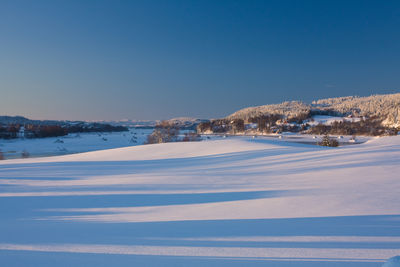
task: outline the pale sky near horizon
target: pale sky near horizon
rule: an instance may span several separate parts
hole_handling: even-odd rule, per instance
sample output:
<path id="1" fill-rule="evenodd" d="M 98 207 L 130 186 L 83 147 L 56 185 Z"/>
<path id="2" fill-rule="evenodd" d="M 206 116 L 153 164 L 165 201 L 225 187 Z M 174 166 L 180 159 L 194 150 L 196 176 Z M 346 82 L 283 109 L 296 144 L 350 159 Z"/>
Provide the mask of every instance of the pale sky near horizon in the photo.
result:
<path id="1" fill-rule="evenodd" d="M 136 1 L 41 1 L 0 0 L 0 115 L 20 115 L 35 119 L 102 120 L 137 119 L 148 120 L 187 116 L 201 118 L 215 118 L 225 116 L 243 107 L 276 103 L 289 100 L 301 100 L 307 102 L 321 98 L 352 95 L 365 95 L 400 92 L 400 1 L 233 1 L 154 1 L 150 0 Z"/>

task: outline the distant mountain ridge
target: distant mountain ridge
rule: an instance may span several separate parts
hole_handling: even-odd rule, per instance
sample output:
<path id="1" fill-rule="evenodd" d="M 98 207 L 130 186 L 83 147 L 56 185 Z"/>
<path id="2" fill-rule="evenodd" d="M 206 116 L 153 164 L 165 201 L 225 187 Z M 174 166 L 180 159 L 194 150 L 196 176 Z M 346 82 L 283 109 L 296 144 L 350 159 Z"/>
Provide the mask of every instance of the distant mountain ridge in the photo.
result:
<path id="1" fill-rule="evenodd" d="M 134 120 L 124 119 L 126 120 L 110 121 L 100 121 L 98 122 L 107 123 L 116 126 L 122 126 L 140 128 L 153 128 L 160 124 L 163 120 Z M 176 117 L 178 118 L 174 118 L 166 120 L 164 121 L 183 129 L 188 129 L 195 128 L 197 124 L 208 120 L 189 117 Z"/>
<path id="2" fill-rule="evenodd" d="M 314 101 L 310 104 L 299 101 L 284 102 L 280 104 L 275 104 L 252 107 L 241 109 L 226 117 L 228 119 L 242 119 L 247 120 L 250 118 L 265 115 L 277 114 L 285 116 L 287 118 L 297 117 L 303 114 L 311 113 L 332 114 L 343 116 L 349 116 L 349 115 L 358 117 L 362 116 L 375 117 L 381 118 L 383 126 L 400 127 L 400 93 L 395 94 L 374 95 L 366 97 L 351 96 L 322 99 Z"/>
<path id="3" fill-rule="evenodd" d="M 12 139 L 20 137 L 25 138 L 37 138 L 50 137 L 63 136 L 69 133 L 99 132 L 113 132 L 128 131 L 128 128 L 123 126 L 114 126 L 110 124 L 100 123 L 96 122 L 74 121 L 39 120 L 33 120 L 20 116 L 0 116 L 0 139 Z"/>
<path id="4" fill-rule="evenodd" d="M 0 125 L 11 125 L 13 124 L 24 125 L 28 124 L 33 125 L 54 125 L 63 126 L 81 124 L 89 125 L 94 124 L 108 124 L 114 126 L 118 126 L 140 128 L 153 128 L 157 125 L 161 123 L 161 120 L 127 120 L 129 119 L 114 121 L 109 121 L 105 120 L 101 121 L 77 121 L 39 120 L 34 120 L 21 116 L 0 116 Z M 181 117 L 177 118 L 173 118 L 166 121 L 180 128 L 184 129 L 188 129 L 195 128 L 197 124 L 201 122 L 208 121 L 207 120 L 188 117 Z"/>

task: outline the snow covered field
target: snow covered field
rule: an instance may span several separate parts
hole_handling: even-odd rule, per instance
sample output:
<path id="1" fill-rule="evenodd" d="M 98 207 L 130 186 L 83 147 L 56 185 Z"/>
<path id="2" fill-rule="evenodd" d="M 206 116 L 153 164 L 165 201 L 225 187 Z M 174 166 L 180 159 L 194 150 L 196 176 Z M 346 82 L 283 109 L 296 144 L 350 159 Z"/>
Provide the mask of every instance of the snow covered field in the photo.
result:
<path id="1" fill-rule="evenodd" d="M 173 143 L 128 147 L 61 156 L 0 161 L 0 261 L 2 266 L 285 266 L 377 266 L 381 266 L 386 259 L 400 254 L 400 136 L 371 139 L 359 145 L 330 148 L 287 142 L 283 139 L 238 137 L 187 143 Z"/>
<path id="2" fill-rule="evenodd" d="M 146 129 L 132 128 L 128 131 L 123 132 L 101 133 L 90 133 L 70 134 L 66 136 L 60 137 L 25 139 L 16 139 L 8 140 L 0 139 L 0 150 L 4 155 L 6 159 L 15 158 L 20 158 L 23 151 L 28 152 L 30 157 L 49 156 L 71 154 L 106 149 L 138 145 L 142 144 L 146 141 L 147 135 L 151 133 L 154 129 Z"/>

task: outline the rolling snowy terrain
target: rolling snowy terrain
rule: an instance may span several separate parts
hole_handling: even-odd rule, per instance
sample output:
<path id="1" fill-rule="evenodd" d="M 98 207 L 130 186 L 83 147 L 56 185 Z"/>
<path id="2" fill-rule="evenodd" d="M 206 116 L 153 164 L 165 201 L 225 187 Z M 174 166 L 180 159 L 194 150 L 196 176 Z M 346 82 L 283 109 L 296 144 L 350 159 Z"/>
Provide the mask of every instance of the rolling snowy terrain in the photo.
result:
<path id="1" fill-rule="evenodd" d="M 276 138 L 256 138 L 235 136 L 224 139 L 127 147 L 54 157 L 19 159 L 0 161 L 0 261 L 2 266 L 285 266 L 381 266 L 386 259 L 400 254 L 400 136 L 379 138 L 373 138 L 362 144 L 335 148 L 329 148 L 289 142 Z"/>

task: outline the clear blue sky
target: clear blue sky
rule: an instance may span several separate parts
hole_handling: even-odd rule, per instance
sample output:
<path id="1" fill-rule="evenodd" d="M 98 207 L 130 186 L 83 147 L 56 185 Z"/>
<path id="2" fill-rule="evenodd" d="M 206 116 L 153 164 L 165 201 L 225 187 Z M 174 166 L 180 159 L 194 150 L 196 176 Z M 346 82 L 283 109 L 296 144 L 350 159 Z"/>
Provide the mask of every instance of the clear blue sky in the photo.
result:
<path id="1" fill-rule="evenodd" d="M 164 119 L 180 116 L 207 118 L 222 117 L 243 107 L 281 102 L 288 100 L 302 100 L 308 102 L 319 98 L 349 95 L 363 95 L 400 92 L 400 1 L 282 1 L 218 1 L 171 1 L 88 1 L 55 0 L 43 1 L 0 0 L 0 115 L 21 115 L 37 119 L 80 119 L 84 120 L 115 119 Z"/>

